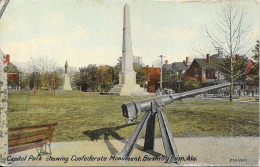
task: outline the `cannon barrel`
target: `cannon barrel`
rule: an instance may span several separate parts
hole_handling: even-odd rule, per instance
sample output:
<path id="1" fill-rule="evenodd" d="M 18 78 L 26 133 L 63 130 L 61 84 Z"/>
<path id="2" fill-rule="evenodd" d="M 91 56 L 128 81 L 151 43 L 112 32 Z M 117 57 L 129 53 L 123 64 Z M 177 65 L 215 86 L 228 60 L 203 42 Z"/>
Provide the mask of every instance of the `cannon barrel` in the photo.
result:
<path id="1" fill-rule="evenodd" d="M 157 98 L 162 104 L 163 105 L 168 105 L 172 103 L 174 101 L 183 99 L 188 97 L 192 97 L 196 95 L 204 93 L 209 91 L 218 89 L 230 86 L 230 83 L 228 82 L 226 83 L 220 84 L 212 86 L 202 88 L 193 90 L 191 91 L 184 92 L 180 94 L 173 94 L 158 96 L 154 98 L 146 99 L 142 101 L 133 102 L 126 104 L 124 104 L 120 107 L 122 107 L 123 116 L 128 118 L 127 121 L 129 124 L 132 120 L 136 119 L 139 113 L 145 111 L 151 111 L 152 109 L 152 102 L 154 102 Z"/>

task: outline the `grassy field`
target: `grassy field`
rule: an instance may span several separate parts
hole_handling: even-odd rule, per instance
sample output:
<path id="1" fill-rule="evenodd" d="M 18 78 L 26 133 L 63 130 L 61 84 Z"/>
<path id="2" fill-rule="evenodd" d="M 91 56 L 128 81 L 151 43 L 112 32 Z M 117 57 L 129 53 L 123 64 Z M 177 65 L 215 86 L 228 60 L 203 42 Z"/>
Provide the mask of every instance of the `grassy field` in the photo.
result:
<path id="1" fill-rule="evenodd" d="M 140 100 L 148 97 L 127 97 L 100 95 L 76 91 L 56 92 L 56 97 L 51 97 L 50 92 L 40 91 L 35 96 L 30 92 L 9 92 L 8 111 L 8 125 L 10 128 L 31 125 L 35 125 L 58 122 L 57 126 L 54 133 L 53 141 L 66 141 L 89 140 L 108 139 L 106 138 L 126 139 L 130 137 L 136 126 L 136 122 L 133 125 L 125 125 L 125 119 L 122 115 L 121 106 L 124 103 L 128 103 L 134 100 Z M 213 101 L 191 100 L 184 100 L 175 102 L 165 107 L 165 111 L 172 130 L 175 137 L 190 137 L 213 136 L 259 136 L 259 108 L 258 104 L 221 102 Z M 156 137 L 160 136 L 159 128 L 157 122 L 156 129 Z M 140 115 L 137 122 L 140 120 L 142 115 Z"/>

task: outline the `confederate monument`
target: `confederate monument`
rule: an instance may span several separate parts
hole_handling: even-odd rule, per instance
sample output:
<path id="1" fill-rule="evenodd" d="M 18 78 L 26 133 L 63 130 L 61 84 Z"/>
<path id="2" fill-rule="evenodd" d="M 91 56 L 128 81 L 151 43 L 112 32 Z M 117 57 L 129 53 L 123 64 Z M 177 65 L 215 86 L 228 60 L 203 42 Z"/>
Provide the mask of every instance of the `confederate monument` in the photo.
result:
<path id="1" fill-rule="evenodd" d="M 143 91 L 145 90 L 139 86 L 136 82 L 136 73 L 133 68 L 133 60 L 132 47 L 131 34 L 130 19 L 130 15 L 129 8 L 128 4 L 125 4 L 124 9 L 123 30 L 123 36 L 122 57 L 122 69 L 119 74 L 119 84 L 115 85 L 111 90 L 109 93 L 113 94 L 117 94 L 121 96 L 137 96 L 148 95 L 148 93 Z"/>
<path id="2" fill-rule="evenodd" d="M 68 63 L 66 60 L 65 67 L 65 75 L 64 79 L 63 90 L 72 90 L 70 82 L 70 78 L 68 72 Z"/>

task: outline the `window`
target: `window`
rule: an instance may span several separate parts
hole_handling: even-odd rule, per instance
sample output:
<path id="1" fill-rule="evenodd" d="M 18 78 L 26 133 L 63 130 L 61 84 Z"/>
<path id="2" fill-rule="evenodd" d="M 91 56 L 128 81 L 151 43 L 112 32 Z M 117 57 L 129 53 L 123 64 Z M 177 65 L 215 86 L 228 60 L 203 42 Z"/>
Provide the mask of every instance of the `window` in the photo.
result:
<path id="1" fill-rule="evenodd" d="M 195 68 L 194 71 L 194 77 L 198 77 L 198 69 Z"/>
<path id="2" fill-rule="evenodd" d="M 212 69 L 211 74 L 211 78 L 215 78 L 215 73 Z"/>
<path id="3" fill-rule="evenodd" d="M 207 69 L 206 74 L 206 78 L 209 78 L 209 71 Z"/>
<path id="4" fill-rule="evenodd" d="M 202 77 L 205 78 L 206 77 L 205 72 L 205 70 L 202 70 Z"/>

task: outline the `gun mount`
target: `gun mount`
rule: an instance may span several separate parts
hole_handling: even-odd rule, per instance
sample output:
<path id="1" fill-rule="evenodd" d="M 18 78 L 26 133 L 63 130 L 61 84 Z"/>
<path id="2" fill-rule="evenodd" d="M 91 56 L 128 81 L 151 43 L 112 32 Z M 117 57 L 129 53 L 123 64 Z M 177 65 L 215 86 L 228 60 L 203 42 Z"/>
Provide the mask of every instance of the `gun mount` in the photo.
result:
<path id="1" fill-rule="evenodd" d="M 130 123 L 136 119 L 141 112 L 145 112 L 145 113 L 140 122 L 120 154 L 120 156 L 124 157 L 128 157 L 130 156 L 139 137 L 145 125 L 146 125 L 146 130 L 144 146 L 144 150 L 154 150 L 155 130 L 155 119 L 156 113 L 158 118 L 160 129 L 167 161 L 171 163 L 173 162 L 178 163 L 178 152 L 174 142 L 173 136 L 165 114 L 164 115 L 163 105 L 168 105 L 177 100 L 180 100 L 188 97 L 192 97 L 209 91 L 218 89 L 230 86 L 230 83 L 225 83 L 203 88 L 197 89 L 190 91 L 178 94 L 172 94 L 159 96 L 141 101 L 137 102 L 133 102 L 126 104 L 121 105 L 122 109 L 123 116 L 127 118 L 125 122 Z"/>

